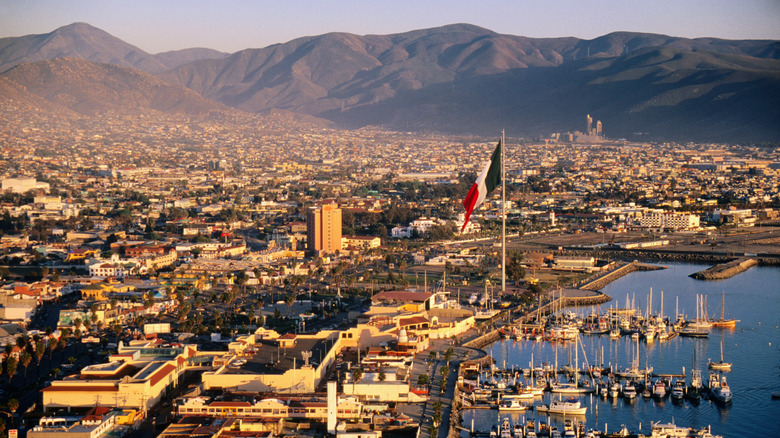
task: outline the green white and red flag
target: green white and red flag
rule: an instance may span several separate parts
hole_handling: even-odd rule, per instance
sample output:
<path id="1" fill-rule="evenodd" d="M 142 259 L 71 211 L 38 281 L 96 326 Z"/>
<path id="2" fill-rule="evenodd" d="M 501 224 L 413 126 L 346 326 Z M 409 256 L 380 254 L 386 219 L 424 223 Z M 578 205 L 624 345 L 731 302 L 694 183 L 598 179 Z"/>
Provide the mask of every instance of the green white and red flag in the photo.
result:
<path id="1" fill-rule="evenodd" d="M 466 211 L 464 223 L 461 231 L 465 230 L 465 228 L 473 211 L 481 205 L 485 199 L 501 182 L 501 142 L 500 139 L 491 157 L 490 161 L 486 163 L 476 181 L 471 188 L 463 202 Z"/>

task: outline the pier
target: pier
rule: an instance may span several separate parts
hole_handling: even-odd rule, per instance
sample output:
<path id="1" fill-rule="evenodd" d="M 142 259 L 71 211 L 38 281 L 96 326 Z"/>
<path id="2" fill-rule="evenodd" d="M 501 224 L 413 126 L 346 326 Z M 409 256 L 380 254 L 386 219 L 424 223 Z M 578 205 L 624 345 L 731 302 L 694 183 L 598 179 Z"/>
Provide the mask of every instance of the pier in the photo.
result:
<path id="1" fill-rule="evenodd" d="M 585 290 L 591 290 L 596 291 L 601 289 L 611 282 L 630 273 L 638 271 L 645 271 L 666 269 L 663 267 L 635 262 L 626 263 L 621 262 L 617 268 L 613 269 L 606 273 L 601 275 L 594 279 L 580 285 L 578 289 Z"/>
<path id="2" fill-rule="evenodd" d="M 702 271 L 691 274 L 690 277 L 701 280 L 717 280 L 730 278 L 745 271 L 751 267 L 758 265 L 758 261 L 754 258 L 743 257 L 724 263 L 718 264 Z"/>

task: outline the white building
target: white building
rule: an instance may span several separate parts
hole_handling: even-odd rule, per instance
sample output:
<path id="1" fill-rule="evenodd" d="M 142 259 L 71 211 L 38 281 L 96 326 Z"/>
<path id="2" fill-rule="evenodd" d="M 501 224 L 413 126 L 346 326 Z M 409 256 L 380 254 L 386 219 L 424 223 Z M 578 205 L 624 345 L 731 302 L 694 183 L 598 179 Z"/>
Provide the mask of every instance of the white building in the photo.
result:
<path id="1" fill-rule="evenodd" d="M 698 229 L 700 225 L 700 219 L 698 215 L 687 214 L 671 212 L 665 212 L 661 213 L 651 213 L 643 215 L 640 221 L 640 228 L 682 230 Z"/>
<path id="2" fill-rule="evenodd" d="M 25 177 L 20 177 L 16 178 L 11 178 L 3 179 L 1 184 L 3 192 L 9 190 L 13 193 L 24 193 L 30 190 L 35 190 L 39 189 L 48 191 L 50 187 L 49 183 L 39 182 L 34 178 Z"/>

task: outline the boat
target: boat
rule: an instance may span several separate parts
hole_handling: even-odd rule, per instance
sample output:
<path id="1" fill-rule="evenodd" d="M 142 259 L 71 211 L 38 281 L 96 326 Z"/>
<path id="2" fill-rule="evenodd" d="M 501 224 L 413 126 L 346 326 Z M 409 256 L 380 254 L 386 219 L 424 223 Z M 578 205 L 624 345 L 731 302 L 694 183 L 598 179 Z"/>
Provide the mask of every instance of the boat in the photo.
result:
<path id="1" fill-rule="evenodd" d="M 726 381 L 726 377 L 721 374 L 718 377 L 713 374 L 710 375 L 710 393 L 713 398 L 718 401 L 725 403 L 731 401 L 733 395 Z"/>
<path id="2" fill-rule="evenodd" d="M 537 437 L 536 430 L 536 426 L 534 421 L 532 420 L 527 420 L 525 426 L 525 437 L 528 438 L 535 438 Z"/>
<path id="3" fill-rule="evenodd" d="M 599 435 L 603 438 L 638 438 L 637 434 L 630 431 L 624 426 L 626 425 L 621 425 L 621 428 L 616 432 L 610 433 L 606 433 Z"/>
<path id="4" fill-rule="evenodd" d="M 691 337 L 708 337 L 712 324 L 706 317 L 707 313 L 704 309 L 704 298 L 697 295 L 697 315 L 695 320 L 687 322 L 679 332 L 680 336 Z"/>
<path id="5" fill-rule="evenodd" d="M 709 333 L 709 330 L 701 326 L 695 325 L 694 323 L 690 323 L 684 327 L 678 332 L 680 336 L 689 337 L 708 337 Z"/>
<path id="6" fill-rule="evenodd" d="M 672 386 L 671 393 L 671 397 L 678 400 L 682 399 L 685 395 L 685 388 L 686 390 L 685 382 L 681 380 L 676 380 Z"/>
<path id="7" fill-rule="evenodd" d="M 643 369 L 639 369 L 639 356 L 640 356 L 638 339 L 636 339 L 636 355 L 632 359 L 632 366 L 622 371 L 615 372 L 615 375 L 627 379 L 636 379 L 643 378 L 648 375 L 652 373 L 654 367 L 648 366 Z"/>
<path id="8" fill-rule="evenodd" d="M 653 397 L 660 398 L 658 399 L 665 397 L 666 395 L 666 387 L 664 383 L 661 379 L 657 379 L 654 384 L 653 387 Z"/>
<path id="9" fill-rule="evenodd" d="M 724 344 L 723 335 L 721 332 L 720 353 L 720 362 L 714 362 L 710 361 L 708 365 L 710 369 L 721 371 L 730 371 L 732 364 L 730 363 L 724 362 L 724 355 L 723 353 L 724 349 L 723 342 Z"/>
<path id="10" fill-rule="evenodd" d="M 725 319 L 725 291 L 723 291 L 722 300 L 722 311 L 721 318 L 716 320 L 711 320 L 712 327 L 725 328 L 735 328 L 737 320 L 735 319 Z"/>
<path id="11" fill-rule="evenodd" d="M 680 427 L 673 423 L 651 423 L 651 433 L 650 437 L 659 437 L 676 438 L 686 438 L 690 436 L 691 429 L 686 427 Z"/>
<path id="12" fill-rule="evenodd" d="M 606 382 L 601 381 L 597 386 L 597 391 L 601 397 L 607 397 L 609 391 L 609 387 Z"/>
<path id="13" fill-rule="evenodd" d="M 502 438 L 512 438 L 512 429 L 511 425 L 510 420 L 507 416 L 503 420 L 501 425 L 499 429 L 499 436 Z"/>
<path id="14" fill-rule="evenodd" d="M 695 346 L 693 356 L 693 366 L 691 372 L 691 382 L 686 391 L 685 394 L 686 397 L 692 400 L 698 400 L 701 396 L 701 392 L 703 387 L 701 375 L 701 370 L 698 369 L 696 362 L 697 349 Z"/>
<path id="15" fill-rule="evenodd" d="M 563 394 L 582 394 L 591 393 L 595 392 L 596 388 L 592 386 L 580 386 L 577 382 L 567 383 L 553 382 L 550 390 L 552 393 Z"/>
<path id="16" fill-rule="evenodd" d="M 635 398 L 637 394 L 636 388 L 634 383 L 630 381 L 623 387 L 623 397 L 630 400 Z"/>
<path id="17" fill-rule="evenodd" d="M 575 427 L 572 420 L 568 419 L 566 419 L 564 423 L 564 430 L 563 437 L 566 438 L 576 438 L 577 435 L 575 431 Z"/>
<path id="18" fill-rule="evenodd" d="M 541 405 L 536 408 L 538 412 L 544 412 L 552 414 L 577 415 L 585 415 L 588 407 L 582 407 L 580 401 L 575 398 L 571 398 L 565 401 L 557 400 L 551 402 L 550 405 Z"/>
<path id="19" fill-rule="evenodd" d="M 613 328 L 609 333 L 609 337 L 614 340 L 619 339 L 622 335 L 619 329 L 617 328 Z"/>
<path id="20" fill-rule="evenodd" d="M 562 383 L 554 380 L 550 384 L 550 390 L 552 393 L 565 394 L 582 394 L 595 392 L 595 388 L 593 385 L 587 386 L 581 385 L 579 382 L 579 368 L 575 366 L 573 370 L 574 373 L 573 382 L 569 383 Z M 579 335 L 573 339 L 575 339 L 575 364 L 578 364 L 579 360 L 578 354 L 580 345 L 579 340 Z"/>
<path id="21" fill-rule="evenodd" d="M 516 412 L 528 410 L 529 406 L 523 403 L 521 403 L 515 399 L 510 399 L 498 405 L 498 411 L 512 411 Z"/>
<path id="22" fill-rule="evenodd" d="M 611 386 L 609 390 L 609 396 L 612 398 L 617 398 L 621 389 L 619 383 L 615 382 L 611 385 Z"/>

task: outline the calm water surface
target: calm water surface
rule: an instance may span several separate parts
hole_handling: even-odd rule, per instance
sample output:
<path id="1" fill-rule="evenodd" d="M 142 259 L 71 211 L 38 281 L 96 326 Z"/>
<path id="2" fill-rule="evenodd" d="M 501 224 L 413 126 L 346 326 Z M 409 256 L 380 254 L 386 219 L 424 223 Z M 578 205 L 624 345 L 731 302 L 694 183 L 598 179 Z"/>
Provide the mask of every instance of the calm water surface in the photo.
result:
<path id="1" fill-rule="evenodd" d="M 709 267 L 704 265 L 669 264 L 666 270 L 633 273 L 609 284 L 603 291 L 614 299 L 601 307 L 602 311 L 614 306 L 625 307 L 627 299 L 644 312 L 648 305 L 651 288 L 653 313 L 661 313 L 661 291 L 663 291 L 663 315 L 673 318 L 676 307 L 690 318 L 696 315 L 696 294 L 703 294 L 707 297 L 709 314 L 720 318 L 722 296 L 725 292 L 725 315 L 740 320 L 734 330 L 713 328 L 708 338 L 700 339 L 677 337 L 665 343 L 639 343 L 640 365 L 650 364 L 656 373 L 690 374 L 696 349 L 696 362 L 705 383 L 708 375 L 707 362 L 719 360 L 721 336 L 724 344 L 724 361 L 733 363 L 731 372 L 726 374 L 734 396 L 730 404 L 724 405 L 702 399 L 696 406 L 687 400 L 683 401 L 644 399 L 640 395 L 632 401 L 603 399 L 596 395 L 585 395 L 580 397 L 588 411 L 584 419 L 586 426 L 615 432 L 622 424 L 634 431 L 649 433 L 650 422 L 674 422 L 681 426 L 701 428 L 711 424 L 713 433 L 727 437 L 750 436 L 780 436 L 780 400 L 771 400 L 771 392 L 780 390 L 780 268 L 755 267 L 728 280 L 706 282 L 692 279 L 687 275 Z M 499 367 L 528 368 L 532 355 L 536 365 L 546 362 L 553 364 L 557 358 L 559 365 L 574 363 L 575 355 L 572 345 L 555 345 L 545 342 L 503 340 L 486 347 Z M 629 367 L 636 352 L 636 343 L 624 336 L 618 341 L 610 340 L 608 336 L 581 336 L 582 348 L 579 352 L 579 363 L 614 365 L 619 369 Z M 470 427 L 473 417 L 476 430 L 488 430 L 499 418 L 496 410 L 464 410 L 464 427 Z M 532 417 L 536 414 L 529 411 L 523 414 L 500 415 L 512 418 L 513 422 Z M 538 415 L 538 419 L 561 425 L 562 419 Z M 550 403 L 550 395 L 546 394 L 544 398 L 535 400 L 535 404 Z M 572 309 L 583 316 L 591 312 L 591 308 Z"/>

